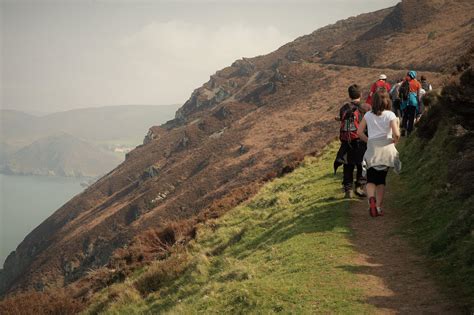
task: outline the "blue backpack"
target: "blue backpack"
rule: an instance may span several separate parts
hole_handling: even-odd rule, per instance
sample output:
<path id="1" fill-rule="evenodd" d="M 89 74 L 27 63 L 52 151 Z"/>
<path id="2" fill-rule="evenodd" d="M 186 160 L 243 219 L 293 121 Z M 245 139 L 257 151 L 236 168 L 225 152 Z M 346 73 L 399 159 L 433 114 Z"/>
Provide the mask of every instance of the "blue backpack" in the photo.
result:
<path id="1" fill-rule="evenodd" d="M 418 97 L 417 93 L 413 92 L 410 92 L 408 96 L 408 100 L 407 106 L 413 106 L 417 108 L 419 104 Z"/>

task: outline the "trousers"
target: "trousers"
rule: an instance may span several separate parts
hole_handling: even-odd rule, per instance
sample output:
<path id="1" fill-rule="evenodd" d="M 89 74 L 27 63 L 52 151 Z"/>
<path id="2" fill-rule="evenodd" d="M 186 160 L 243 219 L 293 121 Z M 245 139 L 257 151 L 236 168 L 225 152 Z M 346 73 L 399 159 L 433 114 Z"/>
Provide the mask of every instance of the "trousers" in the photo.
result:
<path id="1" fill-rule="evenodd" d="M 362 170 L 362 165 L 360 164 L 354 165 L 356 164 L 344 164 L 343 167 L 343 185 L 344 191 L 352 190 L 353 188 L 354 176 L 354 170 L 356 167 L 356 187 L 363 185 L 365 182 L 365 178 L 363 177 Z"/>
<path id="2" fill-rule="evenodd" d="M 407 106 L 404 110 L 402 122 L 402 128 L 404 128 L 407 132 L 407 134 L 410 134 L 412 132 L 416 115 L 416 107 L 412 106 Z"/>

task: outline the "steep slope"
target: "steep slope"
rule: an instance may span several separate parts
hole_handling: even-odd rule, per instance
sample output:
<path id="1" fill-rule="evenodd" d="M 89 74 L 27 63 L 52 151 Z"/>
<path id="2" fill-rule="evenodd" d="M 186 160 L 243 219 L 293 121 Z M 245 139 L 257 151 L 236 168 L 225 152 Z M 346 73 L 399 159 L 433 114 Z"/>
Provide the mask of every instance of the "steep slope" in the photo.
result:
<path id="1" fill-rule="evenodd" d="M 191 97 L 176 114 L 176 118 L 164 125 L 151 128 L 142 146 L 129 153 L 125 162 L 101 179 L 82 194 L 74 198 L 33 231 L 7 259 L 1 278 L 2 290 L 11 292 L 20 288 L 29 287 L 61 286 L 84 277 L 89 270 L 107 265 L 111 268 L 133 266 L 163 255 L 154 244 L 172 243 L 177 240 L 165 233 L 168 223 L 184 220 L 190 224 L 217 216 L 253 195 L 262 182 L 292 170 L 306 155 L 317 153 L 336 136 L 337 130 L 333 117 L 346 96 L 347 86 L 354 82 L 367 87 L 383 70 L 391 79 L 405 74 L 404 67 L 424 64 L 427 56 L 415 49 L 409 60 L 398 50 L 400 61 L 394 69 L 386 68 L 378 69 L 386 64 L 365 61 L 355 56 L 342 60 L 335 52 L 350 51 L 361 39 L 378 27 L 386 28 L 396 9 L 402 17 L 410 13 L 403 10 L 423 9 L 418 1 L 408 0 L 397 7 L 355 17 L 318 30 L 310 35 L 304 36 L 268 55 L 236 61 L 233 65 L 219 71 L 205 84 L 194 91 Z M 440 37 L 431 50 L 436 56 L 429 68 L 438 71 L 446 67 L 456 58 L 464 54 L 470 43 L 471 30 L 462 26 L 470 22 L 474 5 L 468 1 L 443 1 L 442 8 L 426 18 L 424 27 L 436 27 L 448 8 L 450 13 L 458 18 L 449 20 L 458 27 L 447 30 L 446 40 Z M 445 78 L 440 72 L 424 72 L 436 87 Z M 412 29 L 402 24 L 400 28 L 386 31 L 392 36 L 401 36 L 399 32 L 414 33 Z M 156 230 L 155 237 L 147 242 L 139 236 L 150 227 Z M 392 43 L 377 39 L 382 49 L 390 50 Z M 371 49 L 359 50 L 360 55 L 369 57 Z M 449 54 L 444 53 L 451 47 L 460 48 Z M 141 246 L 134 252 L 137 242 Z"/>
<path id="2" fill-rule="evenodd" d="M 472 1 L 421 0 L 423 1 L 404 1 L 398 4 L 394 9 L 384 20 L 381 24 L 376 26 L 360 36 L 350 45 L 346 45 L 332 52 L 326 62 L 385 68 L 386 67 L 401 69 L 414 68 L 419 70 L 438 71 L 451 69 L 459 56 L 456 52 L 468 50 L 472 43 L 468 38 L 472 38 L 474 34 L 472 8 Z"/>
<path id="3" fill-rule="evenodd" d="M 30 145 L 23 148 L 11 155 L 4 165 L 0 165 L 0 171 L 9 174 L 35 175 L 52 176 L 85 177 L 93 177 L 105 174 L 122 161 L 119 156 L 101 149 L 73 136 L 66 134 L 60 134 L 40 139 Z"/>
<path id="4" fill-rule="evenodd" d="M 433 105 L 425 118 L 420 123 L 416 135 L 403 144 L 400 151 L 406 170 L 396 179 L 394 192 L 395 198 L 391 198 L 393 206 L 401 209 L 404 222 L 403 231 L 415 240 L 417 246 L 433 260 L 433 272 L 450 286 L 458 289 L 458 296 L 464 298 L 464 303 L 469 307 L 471 313 L 474 308 L 474 199 L 473 193 L 474 163 L 474 71 L 472 66 L 457 79 L 445 88 L 439 97 L 434 100 Z M 474 50 L 470 57 L 469 64 L 474 65 Z"/>

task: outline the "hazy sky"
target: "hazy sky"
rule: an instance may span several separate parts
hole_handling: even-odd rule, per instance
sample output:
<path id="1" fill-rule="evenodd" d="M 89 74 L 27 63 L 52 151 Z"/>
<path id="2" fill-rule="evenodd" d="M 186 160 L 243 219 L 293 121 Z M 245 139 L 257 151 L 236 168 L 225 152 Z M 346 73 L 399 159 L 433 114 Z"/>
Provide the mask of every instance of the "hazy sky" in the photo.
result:
<path id="1" fill-rule="evenodd" d="M 299 36 L 310 33 L 318 28 L 347 17 L 395 5 L 398 0 L 359 0 L 233 1 L 229 0 L 213 1 L 190 0 L 186 1 L 114 1 L 110 0 L 16 1 L 0 0 L 0 60 L 0 95 L 2 107 L 36 112 L 49 112 L 74 108 L 128 104 L 183 104 L 193 90 L 203 84 L 217 70 L 231 64 L 236 59 L 268 53 Z"/>

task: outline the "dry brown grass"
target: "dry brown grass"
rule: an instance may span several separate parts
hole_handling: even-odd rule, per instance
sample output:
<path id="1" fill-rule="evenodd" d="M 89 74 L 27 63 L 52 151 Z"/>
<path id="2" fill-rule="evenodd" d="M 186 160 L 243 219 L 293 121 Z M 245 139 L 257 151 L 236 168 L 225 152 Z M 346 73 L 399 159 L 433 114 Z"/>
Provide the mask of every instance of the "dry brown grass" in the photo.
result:
<path id="1" fill-rule="evenodd" d="M 190 264 L 190 256 L 183 250 L 181 249 L 163 261 L 158 261 L 151 265 L 145 273 L 135 283 L 136 289 L 144 296 L 151 292 L 156 291 L 166 282 L 174 279 L 186 271 Z"/>
<path id="2" fill-rule="evenodd" d="M 61 290 L 50 290 L 45 292 L 29 291 L 6 297 L 4 300 L 0 301 L 0 314 L 5 315 L 39 315 L 43 314 L 54 315 L 60 315 L 77 314 L 85 307 L 82 303 L 74 299 Z"/>
<path id="3" fill-rule="evenodd" d="M 136 236 L 129 246 L 116 250 L 107 266 L 89 270 L 86 275 L 78 281 L 68 286 L 71 292 L 71 296 L 76 299 L 80 299 L 86 303 L 92 296 L 95 293 L 106 287 L 122 282 L 134 271 L 155 261 L 165 260 L 176 252 L 186 243 L 191 239 L 195 237 L 195 222 L 192 220 L 181 220 L 181 221 L 165 223 L 163 228 L 158 228 L 150 229 Z"/>
<path id="4" fill-rule="evenodd" d="M 107 267 L 123 271 L 127 274 L 132 270 L 154 260 L 158 260 L 163 259 L 168 256 L 173 246 L 183 244 L 195 236 L 195 220 L 180 220 L 178 221 L 165 223 L 163 227 L 150 229 L 136 236 L 132 242 L 127 247 L 116 250 Z"/>

